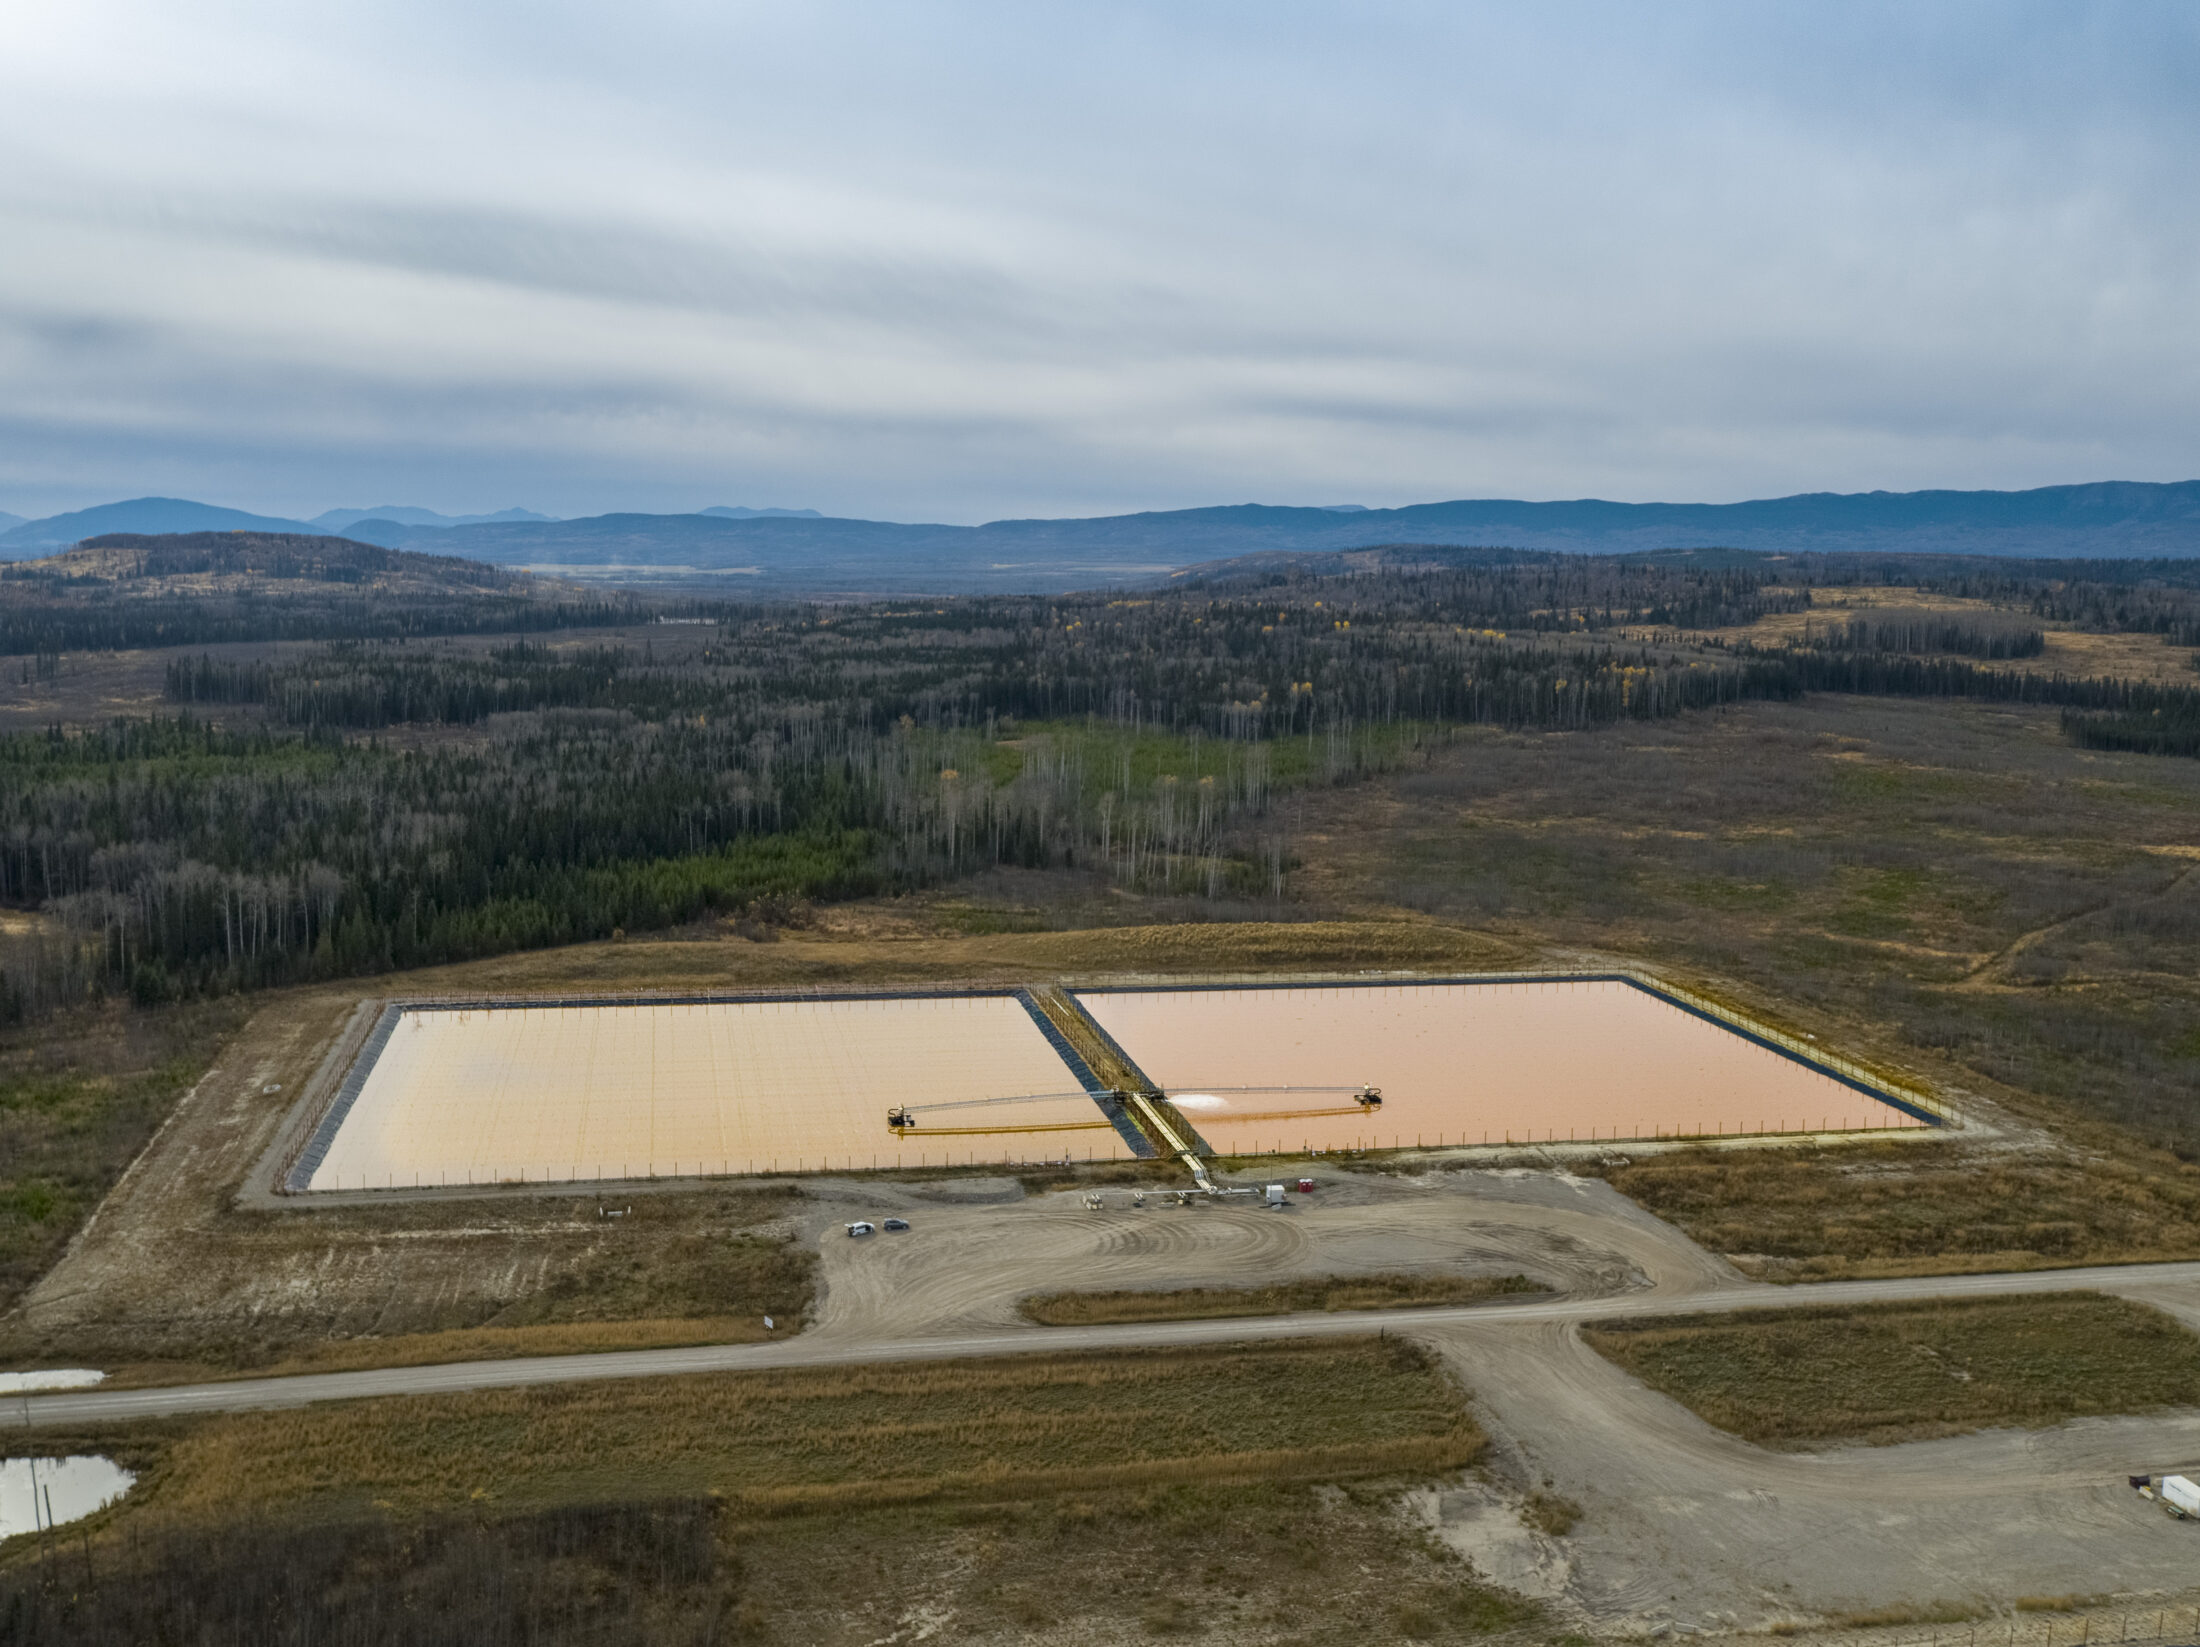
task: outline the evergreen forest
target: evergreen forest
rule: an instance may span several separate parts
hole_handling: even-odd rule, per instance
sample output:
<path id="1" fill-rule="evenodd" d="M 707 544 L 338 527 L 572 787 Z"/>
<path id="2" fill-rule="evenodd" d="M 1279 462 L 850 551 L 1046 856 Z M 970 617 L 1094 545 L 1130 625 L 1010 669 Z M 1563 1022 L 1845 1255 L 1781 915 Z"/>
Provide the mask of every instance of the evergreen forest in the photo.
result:
<path id="1" fill-rule="evenodd" d="M 2053 706 L 2082 747 L 2200 755 L 2200 683 L 2042 667 L 2047 629 L 2200 640 L 2200 577 L 2185 563 L 2032 563 L 1693 552 L 1622 558 L 1416 547 L 1211 568 L 1150 590 L 1079 596 L 781 604 L 579 591 L 503 570 L 331 541 L 205 534 L 189 539 L 110 539 L 0 576 L 0 665 L 29 683 L 102 651 L 158 650 L 162 701 L 143 714 L 59 723 L 0 737 L 0 904 L 34 917 L 0 935 L 0 1017 L 20 1021 L 102 992 L 156 1001 L 427 964 L 929 885 L 996 865 L 1082 869 L 1126 886 L 1236 902 L 1280 895 L 1291 851 L 1280 796 L 1398 766 L 1469 727 L 1561 732 L 1813 693 L 1976 698 Z M 1846 615 L 1842 591 L 1894 586 L 1917 605 Z"/>

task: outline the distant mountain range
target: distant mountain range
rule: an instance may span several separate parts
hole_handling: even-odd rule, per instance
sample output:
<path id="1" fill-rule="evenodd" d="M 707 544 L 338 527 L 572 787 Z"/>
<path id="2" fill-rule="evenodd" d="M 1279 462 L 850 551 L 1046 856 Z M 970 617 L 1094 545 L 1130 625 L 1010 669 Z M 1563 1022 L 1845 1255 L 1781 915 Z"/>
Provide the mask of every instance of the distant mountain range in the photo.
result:
<path id="1" fill-rule="evenodd" d="M 811 511 L 719 507 L 687 515 L 616 514 L 560 521 L 515 508 L 494 516 L 452 517 L 412 508 L 330 511 L 310 523 L 281 521 L 179 500 L 143 499 L 15 525 L 0 534 L 0 558 L 26 558 L 100 533 L 229 530 L 336 532 L 385 547 L 408 548 L 609 581 L 671 581 L 737 584 L 764 592 L 944 593 L 981 590 L 1045 592 L 1147 579 L 1194 565 L 1258 554 L 1331 552 L 1384 545 L 1474 545 L 1596 553 L 1715 547 L 1768 551 L 1855 551 L 2079 558 L 2200 556 L 2200 480 L 2169 484 L 2109 482 L 2011 492 L 1822 493 L 1723 505 L 1471 500 L 1397 508 L 1232 506 L 1081 519 L 999 521 L 975 527 L 836 519 Z"/>
<path id="2" fill-rule="evenodd" d="M 230 530 L 362 538 L 355 528 L 372 523 L 363 541 L 375 542 L 405 532 L 437 531 L 476 525 L 553 523 L 558 518 L 517 507 L 491 513 L 453 516 L 417 506 L 385 505 L 369 508 L 334 508 L 307 520 L 270 517 L 186 500 L 148 497 L 33 520 L 0 511 L 0 559 L 23 559 L 109 533 L 164 534 Z M 774 518 L 820 518 L 817 511 L 716 506 L 700 513 L 731 519 Z"/>
<path id="3" fill-rule="evenodd" d="M 1466 501 L 1387 509 L 1285 508 L 1249 505 L 1070 520 L 1012 520 L 971 527 L 780 516 L 748 519 L 620 514 L 549 523 L 474 526 L 426 538 L 408 532 L 374 535 L 378 523 L 362 523 L 354 532 L 393 547 L 430 548 L 494 562 L 617 581 L 739 581 L 764 592 L 946 593 L 983 590 L 1047 592 L 1144 580 L 1195 565 L 1258 554 L 1327 552 L 1394 544 L 1475 545 L 1597 553 L 1712 547 L 1781 551 L 1925 552 L 2070 558 L 2200 556 L 2200 481 L 2170 485 L 2109 483 L 2021 492 L 1824 494 L 1729 505 Z"/>
<path id="4" fill-rule="evenodd" d="M 316 532 L 316 528 L 298 522 L 178 499 L 142 498 L 21 522 L 0 533 L 0 560 L 33 558 L 94 536 L 115 533 L 163 534 L 204 531 Z"/>
<path id="5" fill-rule="evenodd" d="M 516 507 L 488 514 L 449 516 L 425 508 L 385 505 L 370 509 L 336 509 L 327 511 L 304 524 L 332 533 L 342 533 L 361 521 L 382 520 L 411 527 L 444 528 L 466 525 L 518 522 L 547 522 L 556 518 Z"/>

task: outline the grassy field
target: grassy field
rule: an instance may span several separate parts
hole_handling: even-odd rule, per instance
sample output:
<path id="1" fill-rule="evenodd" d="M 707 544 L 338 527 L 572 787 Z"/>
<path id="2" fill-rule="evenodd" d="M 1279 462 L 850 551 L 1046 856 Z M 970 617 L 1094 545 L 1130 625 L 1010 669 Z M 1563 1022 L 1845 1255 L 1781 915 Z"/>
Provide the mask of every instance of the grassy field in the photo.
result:
<path id="1" fill-rule="evenodd" d="M 636 1496 L 717 1493 L 749 1513 L 938 1498 L 1015 1496 L 1231 1479 L 1289 1479 L 1448 1468 L 1472 1461 L 1483 1445 L 1455 1390 L 1420 1350 L 1386 1339 L 1351 1343 L 777 1372 L 383 1401 L 205 1421 L 165 1445 L 139 1515 L 174 1522 L 282 1507 L 286 1515 L 353 1512 L 377 1504 L 425 1512 L 484 1502 L 534 1506 Z"/>
<path id="2" fill-rule="evenodd" d="M 126 1388 L 527 1357 L 762 1342 L 800 1328 L 799 1316 L 774 1316 L 778 1331 L 766 1330 L 759 1315 L 699 1315 L 407 1333 L 359 1338 L 311 1339 L 269 1345 L 259 1355 L 238 1354 L 175 1360 L 119 1360 L 98 1356 L 44 1356 L 44 1361 L 91 1360 L 102 1362 L 108 1375 L 103 1387 Z"/>
<path id="3" fill-rule="evenodd" d="M 1475 734 L 1416 770 L 1305 797 L 1288 889 L 1302 908 L 1332 917 L 1408 909 L 1544 957 L 1641 963 L 1870 1064 L 1922 1077 L 1963 1104 L 1987 1100 L 2011 1126 L 1983 1144 L 1974 1135 L 1894 1153 L 1761 1151 L 1714 1174 L 1696 1160 L 1640 1161 L 1613 1182 L 1768 1279 L 1938 1272 L 2200 1254 L 2200 1115 L 2189 1099 L 2200 1070 L 2199 761 L 2091 753 L 2064 742 L 2053 714 L 1983 705 L 1817 697 L 1570 735 Z"/>
<path id="4" fill-rule="evenodd" d="M 1412 909 L 1544 952 L 1588 949 L 1711 980 L 1747 1010 L 1804 1027 L 1845 1053 L 1999 1098 L 2046 1099 L 2061 1117 L 2113 1122 L 2141 1141 L 2200 1160 L 2200 1124 L 2185 1097 L 2199 1068 L 2200 860 L 2190 854 L 2200 810 L 2200 761 L 2097 754 L 2064 744 L 2053 716 L 2027 710 L 1895 700 L 1812 698 L 1569 736 L 1481 736 L 1435 756 L 1424 770 L 1307 797 L 1294 890 L 1307 906 L 1340 915 L 1360 909 Z"/>
<path id="5" fill-rule="evenodd" d="M 1759 1444 L 1789 1448 L 1844 1441 L 1883 1444 L 2003 1426 L 2045 1427 L 2074 1418 L 2200 1405 L 2200 1338 L 2148 1306 L 2096 1294 L 2069 1293 L 1948 1303 L 1740 1312 L 1611 1323 L 1584 1329 L 1584 1338 L 1605 1356 L 1715 1425 Z"/>
<path id="6" fill-rule="evenodd" d="M 222 1040 L 234 1032 L 244 1015 L 236 1002 L 223 1000 L 157 1013 L 136 1012 L 111 1003 L 34 1032 L 17 1031 L 0 1041 L 0 1313 L 41 1274 L 176 1103 L 210 1065 Z"/>
<path id="7" fill-rule="evenodd" d="M 1223 1640 L 1310 1641 L 1347 1615 L 1381 1640 L 1461 1640 L 1538 1625 L 1538 1609 L 1476 1583 L 1458 1561 L 1396 1517 L 1385 1481 L 1417 1480 L 1473 1462 L 1484 1447 L 1459 1391 L 1425 1352 L 1395 1339 L 741 1375 L 388 1401 L 41 1438 L 50 1451 L 105 1449 L 145 1471 L 139 1492 L 99 1519 L 81 1561 L 94 1580 L 44 1588 L 31 1550 L 0 1569 L 0 1641 L 312 1641 L 311 1622 L 382 1620 L 386 1638 L 426 1643 L 769 1640 L 840 1646 L 917 1630 L 953 1641 L 1077 1641 L 1200 1634 Z"/>
<path id="8" fill-rule="evenodd" d="M 1526 1276 L 1462 1277 L 1405 1274 L 1315 1278 L 1256 1287 L 1231 1288 L 1207 1287 L 1137 1291 L 1070 1291 L 1033 1296 L 1020 1302 L 1025 1317 L 1044 1325 L 1089 1325 L 1182 1319 L 1271 1315 L 1307 1311 L 1337 1311 L 1468 1304 L 1545 1291 Z"/>
<path id="9" fill-rule="evenodd" d="M 1539 1606 L 1478 1582 L 1456 1557 L 1400 1522 L 1389 1492 L 1372 1484 L 1299 1483 L 1200 1485 L 746 1518 L 719 1499 L 680 1498 L 519 1511 L 477 1506 L 462 1514 L 295 1524 L 261 1515 L 99 1546 L 54 1584 L 28 1562 L 0 1572 L 0 1647 L 136 1647 L 153 1640 L 179 1647 L 317 1647 L 331 1641 L 403 1641 L 410 1647 L 627 1647 L 724 1647 L 728 1642 L 843 1647 L 925 1639 L 986 1647 L 1066 1647 L 1179 1639 L 1299 1647 L 1333 1640 L 1340 1620 L 1374 1642 L 1552 1641 L 1552 1624 Z"/>
<path id="10" fill-rule="evenodd" d="M 1907 1142 L 1771 1151 L 1687 1150 L 1594 1169 L 1625 1194 L 1762 1280 L 1801 1281 L 2038 1268 L 2190 1257 L 2200 1253 L 2200 1172 L 2186 1166 L 2092 1156 L 2061 1160 Z"/>

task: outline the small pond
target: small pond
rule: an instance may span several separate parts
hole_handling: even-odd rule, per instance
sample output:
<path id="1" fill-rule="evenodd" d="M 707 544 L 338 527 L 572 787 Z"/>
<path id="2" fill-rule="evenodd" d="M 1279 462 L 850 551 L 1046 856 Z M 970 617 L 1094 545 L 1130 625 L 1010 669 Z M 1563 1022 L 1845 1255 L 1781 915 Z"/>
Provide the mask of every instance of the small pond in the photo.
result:
<path id="1" fill-rule="evenodd" d="M 60 1458 L 10 1458 L 0 1461 L 0 1538 L 7 1538 L 78 1520 L 121 1498 L 135 1482 L 134 1475 L 106 1457 L 89 1455 Z"/>

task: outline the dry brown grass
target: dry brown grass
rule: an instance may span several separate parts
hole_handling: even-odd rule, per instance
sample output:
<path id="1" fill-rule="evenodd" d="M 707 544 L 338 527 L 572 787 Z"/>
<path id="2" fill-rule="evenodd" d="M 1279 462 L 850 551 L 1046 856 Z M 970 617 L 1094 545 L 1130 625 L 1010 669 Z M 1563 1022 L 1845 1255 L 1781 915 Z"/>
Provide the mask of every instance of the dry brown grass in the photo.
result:
<path id="1" fill-rule="evenodd" d="M 151 1361 L 128 1363 L 108 1369 L 107 1387 L 138 1387 L 513 1358 L 755 1342 L 788 1335 L 800 1325 L 792 1318 L 779 1322 L 779 1331 L 767 1332 L 759 1315 L 743 1315 L 558 1324 L 515 1328 L 484 1328 L 305 1343 L 263 1364 L 241 1367 L 233 1361 Z"/>
<path id="2" fill-rule="evenodd" d="M 398 1642 L 414 1647 L 479 1647 L 487 1641 L 524 1640 L 538 1647 L 716 1647 L 743 1642 L 855 1647 L 923 1639 L 969 1647 L 1076 1647 L 1187 1635 L 1209 1642 L 1311 1646 L 1344 1630 L 1379 1641 L 1549 1641 L 1544 1609 L 1482 1583 L 1450 1550 L 1402 1522 L 1379 1483 L 1219 1483 L 1004 1501 L 959 1501 L 750 1518 L 709 1497 L 516 1510 L 476 1505 L 454 1515 L 297 1522 L 274 1515 L 107 1542 L 96 1554 L 100 1583 L 47 1585 L 35 1562 L 0 1570 L 0 1641 L 90 1647 L 230 1647 L 230 1643 Z"/>
<path id="3" fill-rule="evenodd" d="M 1397 1516 L 1396 1487 L 1472 1462 L 1484 1446 L 1459 1391 L 1427 1353 L 1393 1338 L 1323 1343 L 720 1376 L 364 1403 L 41 1437 L 42 1448 L 108 1451 L 143 1471 L 140 1489 L 92 1522 L 90 1556 L 113 1581 L 77 1601 L 43 1586 L 35 1565 L 0 1569 L 0 1610 L 34 1590 L 50 1638 L 110 1643 L 250 1639 L 259 1620 L 415 1618 L 376 1637 L 456 1645 L 522 1620 L 540 1643 L 763 1641 L 844 1647 L 909 1636 L 1010 1647 L 1194 1633 L 1229 1642 L 1309 1639 L 1346 1621 L 1382 1640 L 1469 1641 L 1540 1629 L 1541 1608 L 1479 1582 L 1453 1553 Z M 227 1636 L 190 1632 L 216 1618 L 233 1623 Z"/>
<path id="4" fill-rule="evenodd" d="M 1574 1500 L 1550 1490 L 1538 1488 L 1530 1491 L 1522 1507 L 1522 1519 L 1530 1526 L 1552 1537 L 1564 1537 L 1579 1523 L 1583 1513 L 1582 1507 Z"/>
<path id="5" fill-rule="evenodd" d="M 1484 738 L 1440 754 L 1424 769 L 1304 797 L 1297 894 L 1336 910 L 1410 906 L 1582 964 L 1621 958 L 1718 993 L 1743 1010 L 1871 1065 L 1911 1072 L 2009 1126 L 1985 1148 L 1951 1140 L 1883 1156 L 1768 1150 L 1718 1176 L 1647 1162 L 1614 1181 L 1752 1271 L 1772 1278 L 1926 1273 L 2200 1254 L 2200 1114 L 2189 1101 L 2200 1062 L 2200 876 L 2181 883 L 2200 799 L 2200 761 L 2088 753 L 2065 742 L 2053 714 L 2011 707 L 1821 696 L 1574 736 Z"/>
<path id="6" fill-rule="evenodd" d="M 1232 1288 L 1206 1287 L 1136 1291 L 1070 1291 L 1026 1297 L 1018 1307 L 1027 1318 L 1045 1325 L 1074 1326 L 1184 1319 L 1273 1315 L 1309 1311 L 1340 1311 L 1482 1303 L 1503 1297 L 1542 1293 L 1546 1290 L 1525 1276 L 1475 1277 L 1401 1274 L 1320 1277 L 1255 1287 Z"/>
<path id="7" fill-rule="evenodd" d="M 1936 1602 L 1895 1604 L 1886 1607 L 1848 1612 L 1835 1616 L 1834 1623 L 1843 1628 L 1858 1629 L 1963 1623 L 1987 1617 L 1991 1610 L 1985 1604 L 1973 1601 L 1941 1600 Z"/>
<path id="8" fill-rule="evenodd" d="M 133 1513 L 165 1522 L 197 1522 L 285 1507 L 284 1514 L 340 1513 L 377 1504 L 421 1512 L 481 1502 L 532 1505 L 716 1493 L 753 1515 L 900 1501 L 1054 1495 L 1231 1480 L 1305 1480 L 1438 1471 L 1469 1463 L 1484 1446 L 1458 1392 L 1427 1353 L 1395 1339 L 1357 1339 L 1324 1343 L 748 1373 L 371 1401 L 205 1420 L 168 1440 Z"/>
<path id="9" fill-rule="evenodd" d="M 223 1038 L 234 1033 L 243 1015 L 234 1002 L 218 1000 L 156 1014 L 136 1013 L 112 1003 L 85 1008 L 28 1031 L 18 1029 L 0 1039 L 0 1313 L 43 1272 L 176 1103 L 205 1072 Z"/>
<path id="10" fill-rule="evenodd" d="M 2050 629 L 2045 632 L 2046 649 L 2037 657 L 1992 665 L 2018 672 L 2075 676 L 2108 676 L 2182 686 L 2193 685 L 2194 649 L 2173 645 L 2164 636 L 2136 634 L 2096 634 Z"/>
<path id="11" fill-rule="evenodd" d="M 1643 1158 L 1626 1166 L 1593 1168 L 1623 1193 L 1760 1279 L 1788 1282 L 2066 1267 L 2093 1263 L 2167 1260 L 2200 1256 L 2200 1171 L 2170 1162 L 2134 1162 L 2096 1154 L 2061 1161 L 1976 1153 L 1957 1146 L 1906 1142 L 1755 1151 L 1700 1149 Z"/>
<path id="12" fill-rule="evenodd" d="M 1949 1302 L 1753 1311 L 1606 1323 L 1583 1329 L 1584 1339 L 1605 1356 L 1715 1425 L 1760 1444 L 1791 1448 L 1837 1441 L 1882 1444 L 2003 1426 L 2045 1427 L 2076 1418 L 2200 1405 L 2200 1339 L 2169 1317 L 2143 1304 L 2088 1292 Z"/>
<path id="13" fill-rule="evenodd" d="M 1184 922 L 1087 927 L 1076 930 L 960 935 L 944 928 L 938 907 L 914 899 L 868 924 L 849 911 L 811 931 L 785 931 L 774 944 L 687 937 L 572 946 L 413 972 L 376 981 L 376 993 L 719 987 L 732 989 L 922 982 L 1028 983 L 1049 978 L 1144 972 L 1173 973 L 1298 970 L 1375 965 L 1492 968 L 1519 964 L 1528 952 L 1503 938 L 1399 913 L 1387 918 L 1270 923 Z"/>
<path id="14" fill-rule="evenodd" d="M 2018 1612 L 2034 1612 L 2070 1613 L 2110 1603 L 2114 1598 L 2107 1595 L 2059 1594 L 2026 1596 L 2018 1597 L 2013 1605 Z"/>
<path id="15" fill-rule="evenodd" d="M 1994 662 L 1990 667 L 2024 673 L 2103 676 L 2185 685 L 2191 685 L 2194 649 L 2171 644 L 2164 636 L 2149 634 L 2097 634 L 2040 623 L 2047 646 L 2038 657 Z M 1807 627 L 1822 630 L 1845 619 L 1905 610 L 1977 617 L 2011 617 L 2012 609 L 1984 601 L 1901 588 L 1863 587 L 1815 590 L 1810 611 L 1769 615 L 1751 624 L 1701 632 L 1728 645 L 1777 646 L 1801 642 Z"/>

